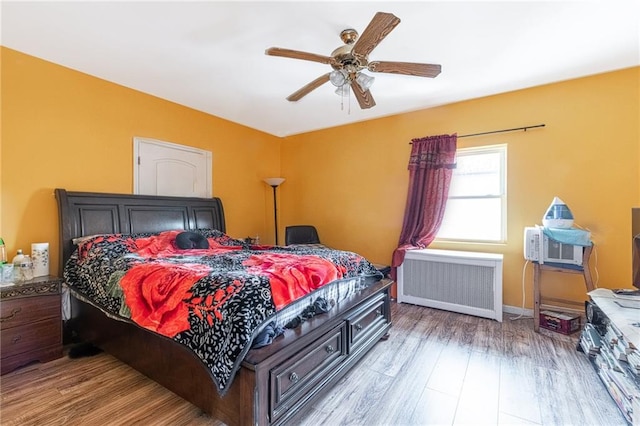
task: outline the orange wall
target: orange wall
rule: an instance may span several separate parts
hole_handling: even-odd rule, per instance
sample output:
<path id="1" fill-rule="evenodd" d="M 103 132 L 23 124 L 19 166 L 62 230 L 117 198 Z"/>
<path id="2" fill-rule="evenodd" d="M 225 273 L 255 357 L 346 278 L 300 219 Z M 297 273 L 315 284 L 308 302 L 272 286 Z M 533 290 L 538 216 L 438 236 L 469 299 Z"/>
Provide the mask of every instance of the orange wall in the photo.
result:
<path id="1" fill-rule="evenodd" d="M 1 151 L 1 199 L 0 234 L 7 245 L 9 261 L 20 247 L 28 253 L 32 242 L 50 241 L 52 273 L 58 273 L 58 218 L 53 188 L 60 187 L 76 191 L 131 193 L 133 185 L 132 153 L 134 136 L 148 137 L 213 151 L 213 194 L 223 200 L 229 234 L 240 237 L 259 234 L 269 241 L 273 232 L 269 219 L 272 215 L 271 188 L 262 182 L 262 178 L 280 174 L 279 138 L 170 102 L 148 95 L 35 58 L 7 48 L 2 48 Z"/>
<path id="2" fill-rule="evenodd" d="M 288 179 L 278 190 L 280 233 L 287 224 L 315 223 L 325 243 L 361 253 L 375 262 L 388 263 L 399 236 L 408 182 L 407 162 L 410 138 L 444 133 L 466 133 L 544 123 L 546 128 L 458 140 L 460 147 L 508 143 L 508 242 L 503 245 L 435 244 L 439 247 L 504 253 L 504 303 L 518 307 L 522 302 L 522 228 L 539 222 L 553 196 L 560 196 L 571 208 L 579 225 L 591 229 L 597 246 L 599 285 L 607 287 L 628 286 L 630 277 L 630 207 L 640 204 L 640 67 L 300 135 L 281 139 L 5 48 L 0 48 L 1 72 L 0 234 L 5 240 L 11 258 L 17 248 L 29 249 L 31 242 L 50 241 L 52 272 L 57 274 L 58 238 L 57 211 L 52 189 L 62 187 L 71 190 L 131 193 L 132 186 L 132 137 L 144 136 L 213 151 L 213 192 L 224 201 L 229 235 L 240 237 L 259 234 L 265 242 L 273 242 L 272 191 L 261 178 L 280 175 Z M 544 285 L 553 292 L 580 300 L 585 292 L 580 278 L 566 274 L 544 275 Z M 527 306 L 531 308 L 531 269 L 529 265 L 526 282 Z"/>
<path id="3" fill-rule="evenodd" d="M 572 210 L 578 225 L 590 229 L 597 248 L 597 270 L 600 286 L 615 288 L 630 285 L 631 267 L 630 238 L 630 208 L 640 202 L 640 112 L 638 92 L 640 68 L 633 68 L 385 118 L 286 138 L 282 145 L 282 175 L 288 179 L 281 192 L 282 224 L 316 224 L 323 241 L 329 245 L 359 252 L 375 262 L 388 264 L 400 233 L 408 180 L 407 162 L 412 138 L 447 133 L 465 134 L 544 123 L 546 127 L 527 131 L 459 139 L 458 147 L 465 147 L 504 143 L 508 144 L 508 242 L 503 245 L 439 243 L 432 247 L 504 253 L 504 303 L 513 306 L 522 305 L 523 227 L 541 223 L 541 218 L 554 196 L 562 198 Z M 544 272 L 543 277 L 545 295 L 583 300 L 585 288 L 580 276 Z M 532 308 L 532 267 L 528 265 L 526 280 L 526 306 Z M 307 167 L 310 158 L 317 167 Z"/>

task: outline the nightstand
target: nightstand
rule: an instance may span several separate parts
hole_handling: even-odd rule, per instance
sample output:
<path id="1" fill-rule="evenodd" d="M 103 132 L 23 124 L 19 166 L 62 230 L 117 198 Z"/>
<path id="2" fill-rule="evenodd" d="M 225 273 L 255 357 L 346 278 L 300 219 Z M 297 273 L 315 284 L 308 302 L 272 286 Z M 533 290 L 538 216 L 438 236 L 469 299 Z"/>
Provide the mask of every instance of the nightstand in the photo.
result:
<path id="1" fill-rule="evenodd" d="M 62 357 L 61 277 L 45 276 L 0 288 L 0 374 L 4 374 L 26 364 L 36 361 L 45 362 Z"/>

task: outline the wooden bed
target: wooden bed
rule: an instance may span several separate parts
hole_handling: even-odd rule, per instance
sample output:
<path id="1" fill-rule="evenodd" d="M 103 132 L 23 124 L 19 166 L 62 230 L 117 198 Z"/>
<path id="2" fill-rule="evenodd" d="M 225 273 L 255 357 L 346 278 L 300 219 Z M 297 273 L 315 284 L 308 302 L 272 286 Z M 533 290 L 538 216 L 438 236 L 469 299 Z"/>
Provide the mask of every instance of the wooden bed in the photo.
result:
<path id="1" fill-rule="evenodd" d="M 338 304 L 327 313 L 313 317 L 294 330 L 278 338 L 269 346 L 249 351 L 227 393 L 221 397 L 211 377 L 211 372 L 190 350 L 172 340 L 130 323 L 112 319 L 93 306 L 72 297 L 71 317 L 66 323 L 67 332 L 96 345 L 197 406 L 211 416 L 231 425 L 277 425 L 292 422 L 306 411 L 314 401 L 321 397 L 381 339 L 386 337 L 391 326 L 389 299 L 390 280 L 373 281 L 368 286 Z M 60 272 L 74 250 L 73 238 L 95 234 L 154 232 L 178 229 L 212 228 L 225 232 L 225 220 L 222 202 L 217 198 L 210 199 L 78 192 L 55 189 L 58 204 L 60 231 Z"/>

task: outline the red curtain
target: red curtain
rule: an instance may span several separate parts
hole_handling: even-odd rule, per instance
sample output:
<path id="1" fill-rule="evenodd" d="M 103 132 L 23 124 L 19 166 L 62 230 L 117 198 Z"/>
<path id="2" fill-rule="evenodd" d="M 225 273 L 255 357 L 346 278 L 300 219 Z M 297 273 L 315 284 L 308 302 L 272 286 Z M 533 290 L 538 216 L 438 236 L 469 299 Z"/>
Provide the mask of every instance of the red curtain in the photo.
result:
<path id="1" fill-rule="evenodd" d="M 457 134 L 451 135 L 442 135 L 413 139 L 411 153 L 408 168 L 410 172 L 408 193 L 402 229 L 397 249 L 393 253 L 392 265 L 394 269 L 402 264 L 407 249 L 416 248 L 426 248 L 434 239 L 441 224 L 447 200 L 452 173 L 455 166 L 455 155 L 457 143 Z"/>

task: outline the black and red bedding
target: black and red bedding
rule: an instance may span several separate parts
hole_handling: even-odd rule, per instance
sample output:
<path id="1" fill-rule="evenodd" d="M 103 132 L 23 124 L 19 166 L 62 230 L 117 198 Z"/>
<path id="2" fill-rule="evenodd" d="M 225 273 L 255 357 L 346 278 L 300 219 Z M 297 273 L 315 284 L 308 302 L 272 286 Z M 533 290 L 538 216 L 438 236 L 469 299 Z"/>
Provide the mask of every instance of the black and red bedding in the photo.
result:
<path id="1" fill-rule="evenodd" d="M 297 312 L 313 312 L 314 302 L 322 311 L 329 308 L 324 300 L 313 296 L 330 294 L 322 291 L 338 283 L 356 281 L 361 278 L 382 276 L 372 264 L 356 253 L 315 247 L 290 247 L 250 245 L 216 230 L 196 230 L 209 244 L 193 246 L 210 247 L 181 249 L 175 238 L 184 235 L 180 230 L 149 234 L 120 234 L 98 235 L 76 239 L 77 248 L 65 266 L 64 273 L 65 282 L 73 295 L 96 306 L 112 317 L 131 322 L 182 344 L 192 350 L 209 368 L 221 394 L 225 393 L 245 355 L 260 332 L 290 306 L 304 304 Z"/>

